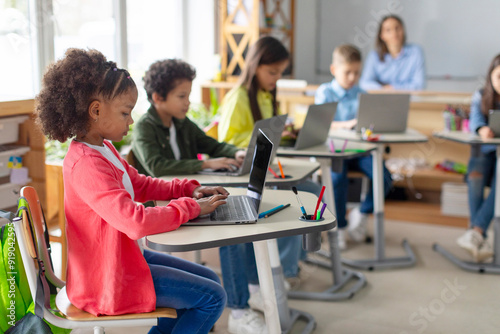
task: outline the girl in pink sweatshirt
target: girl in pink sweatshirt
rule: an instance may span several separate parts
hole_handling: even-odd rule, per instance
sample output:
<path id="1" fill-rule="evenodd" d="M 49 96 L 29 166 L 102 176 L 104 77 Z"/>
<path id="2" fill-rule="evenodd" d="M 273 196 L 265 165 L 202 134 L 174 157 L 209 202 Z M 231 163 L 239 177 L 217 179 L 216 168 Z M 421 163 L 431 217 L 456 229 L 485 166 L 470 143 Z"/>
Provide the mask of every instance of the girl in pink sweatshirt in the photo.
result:
<path id="1" fill-rule="evenodd" d="M 120 141 L 133 123 L 131 112 L 137 101 L 138 92 L 135 84 L 127 71 L 119 68 L 96 50 L 69 49 L 64 58 L 49 67 L 43 79 L 43 87 L 36 99 L 37 120 L 47 138 L 64 142 L 69 138 L 73 138 L 63 164 L 68 250 L 67 291 L 70 301 L 77 307 L 93 314 L 113 315 L 154 311 L 155 306 L 177 308 L 178 319 L 160 319 L 159 324 L 151 329 L 150 333 L 207 333 L 221 315 L 226 302 L 226 295 L 216 274 L 208 268 L 168 255 L 141 249 L 137 240 L 147 235 L 175 230 L 182 224 L 200 215 L 209 213 L 225 202 L 228 193 L 223 187 L 203 187 L 195 180 L 179 180 L 165 181 L 141 175 L 120 156 L 110 141 Z M 166 207 L 145 207 L 136 203 L 152 200 L 171 200 Z"/>

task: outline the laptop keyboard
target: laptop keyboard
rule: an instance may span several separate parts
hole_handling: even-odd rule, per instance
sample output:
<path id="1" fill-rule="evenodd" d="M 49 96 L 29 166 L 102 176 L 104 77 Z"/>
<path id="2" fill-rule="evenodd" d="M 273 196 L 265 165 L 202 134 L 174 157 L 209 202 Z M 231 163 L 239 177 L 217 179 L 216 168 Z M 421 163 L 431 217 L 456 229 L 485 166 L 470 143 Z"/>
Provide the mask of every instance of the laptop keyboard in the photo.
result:
<path id="1" fill-rule="evenodd" d="M 215 221 L 230 221 L 249 220 L 252 216 L 252 211 L 250 206 L 246 198 L 242 196 L 231 196 L 227 198 L 227 203 L 218 207 L 215 211 L 210 214 L 210 220 Z"/>

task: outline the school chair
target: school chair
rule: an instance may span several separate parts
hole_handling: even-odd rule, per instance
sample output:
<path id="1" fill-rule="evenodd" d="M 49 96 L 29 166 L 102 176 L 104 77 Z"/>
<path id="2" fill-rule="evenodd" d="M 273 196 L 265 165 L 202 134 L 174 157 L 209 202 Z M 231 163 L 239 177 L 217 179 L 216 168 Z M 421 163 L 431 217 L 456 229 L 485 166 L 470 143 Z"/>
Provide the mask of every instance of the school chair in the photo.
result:
<path id="1" fill-rule="evenodd" d="M 64 211 L 64 188 L 62 166 L 61 164 L 53 163 L 55 164 L 48 163 L 46 166 L 46 178 L 54 181 L 51 182 L 52 188 L 47 189 L 47 198 L 48 206 L 51 205 L 50 208 L 54 208 L 51 212 L 47 212 L 47 223 L 51 226 L 57 226 L 60 230 L 60 235 L 49 234 L 50 241 L 53 241 L 61 244 L 61 279 L 65 280 L 67 260 L 67 250 L 65 226 L 66 223 Z M 48 187 L 49 183 L 47 183 Z"/>
<path id="2" fill-rule="evenodd" d="M 158 322 L 158 318 L 162 317 L 169 318 L 177 318 L 176 310 L 169 308 L 157 308 L 154 312 L 111 316 L 95 316 L 73 306 L 66 295 L 65 282 L 58 279 L 53 272 L 50 255 L 47 246 L 47 240 L 45 236 L 46 226 L 43 211 L 36 190 L 28 186 L 21 189 L 18 211 L 21 215 L 15 219 L 14 224 L 16 234 L 32 297 L 36 301 L 35 314 L 53 325 L 63 328 L 71 329 L 82 328 L 93 328 L 95 334 L 104 333 L 104 328 L 118 327 L 122 328 L 136 326 L 155 326 Z M 47 280 L 59 289 L 55 299 L 56 309 L 52 308 L 50 304 L 50 293 Z"/>
<path id="3" fill-rule="evenodd" d="M 129 163 L 128 164 L 135 168 L 137 168 L 136 165 L 136 159 L 134 154 L 131 148 L 130 151 L 127 153 L 126 158 L 125 160 Z"/>

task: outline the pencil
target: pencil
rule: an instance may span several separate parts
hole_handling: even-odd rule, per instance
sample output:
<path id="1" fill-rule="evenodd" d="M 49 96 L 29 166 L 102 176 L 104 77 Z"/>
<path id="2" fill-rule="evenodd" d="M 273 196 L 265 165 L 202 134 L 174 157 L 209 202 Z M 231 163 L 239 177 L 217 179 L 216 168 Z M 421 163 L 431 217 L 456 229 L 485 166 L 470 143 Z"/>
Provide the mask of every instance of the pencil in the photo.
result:
<path id="1" fill-rule="evenodd" d="M 277 160 L 281 175 L 282 178 L 286 178 L 285 177 L 282 166 L 279 160 Z"/>
<path id="2" fill-rule="evenodd" d="M 277 210 L 284 206 L 285 205 L 280 205 L 276 207 L 261 213 L 258 216 L 258 218 L 262 218 L 269 214 L 273 214 L 271 213 L 275 210 Z"/>
<path id="3" fill-rule="evenodd" d="M 279 212 L 284 209 L 290 206 L 289 202 L 288 204 L 282 206 L 265 215 L 264 218 L 267 218 L 274 214 Z"/>
<path id="4" fill-rule="evenodd" d="M 279 178 L 279 176 L 275 173 L 277 172 L 273 172 L 275 171 L 270 167 L 268 167 L 268 170 L 275 176 L 273 177 Z"/>

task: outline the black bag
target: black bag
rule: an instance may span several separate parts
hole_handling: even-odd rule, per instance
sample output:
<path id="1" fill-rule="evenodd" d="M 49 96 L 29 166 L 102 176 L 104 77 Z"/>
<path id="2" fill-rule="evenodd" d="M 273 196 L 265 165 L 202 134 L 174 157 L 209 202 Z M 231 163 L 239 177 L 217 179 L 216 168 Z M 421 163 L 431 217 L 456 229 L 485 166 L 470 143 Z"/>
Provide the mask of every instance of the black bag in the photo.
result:
<path id="1" fill-rule="evenodd" d="M 43 319 L 28 311 L 20 320 L 16 322 L 16 324 L 7 330 L 4 334 L 52 334 L 50 327 L 45 323 Z"/>

